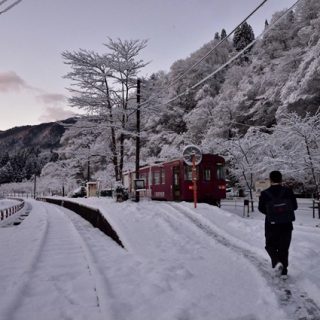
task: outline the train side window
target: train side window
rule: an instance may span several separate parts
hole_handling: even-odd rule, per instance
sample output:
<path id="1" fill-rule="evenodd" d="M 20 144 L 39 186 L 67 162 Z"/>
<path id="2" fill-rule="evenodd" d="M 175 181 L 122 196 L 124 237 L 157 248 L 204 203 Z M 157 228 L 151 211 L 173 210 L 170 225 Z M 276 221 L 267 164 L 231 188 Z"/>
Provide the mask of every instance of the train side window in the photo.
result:
<path id="1" fill-rule="evenodd" d="M 161 184 L 165 184 L 165 172 L 164 168 L 161 168 Z"/>
<path id="2" fill-rule="evenodd" d="M 225 175 L 224 166 L 221 164 L 217 164 L 217 179 L 219 180 L 223 180 L 225 179 Z"/>
<path id="3" fill-rule="evenodd" d="M 192 166 L 185 166 L 184 175 L 184 180 L 187 181 L 192 181 Z M 197 180 L 199 180 L 199 169 L 197 165 L 196 167 L 196 172 Z"/>
<path id="4" fill-rule="evenodd" d="M 206 181 L 211 181 L 211 169 L 209 168 L 205 168 L 203 171 L 203 180 Z"/>
<path id="5" fill-rule="evenodd" d="M 153 174 L 153 184 L 155 185 L 159 185 L 160 183 L 160 173 L 159 171 L 155 171 Z"/>

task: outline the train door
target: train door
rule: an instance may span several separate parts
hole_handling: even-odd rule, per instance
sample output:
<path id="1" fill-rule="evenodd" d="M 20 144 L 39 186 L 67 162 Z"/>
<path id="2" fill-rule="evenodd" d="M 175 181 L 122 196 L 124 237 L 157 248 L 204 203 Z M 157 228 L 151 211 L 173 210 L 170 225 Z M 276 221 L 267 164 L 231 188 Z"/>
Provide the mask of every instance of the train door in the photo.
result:
<path id="1" fill-rule="evenodd" d="M 180 188 L 181 190 L 180 181 L 180 166 L 174 166 L 173 169 L 173 190 L 172 188 L 173 194 L 173 200 L 175 201 L 179 201 L 181 196 L 181 193 Z"/>

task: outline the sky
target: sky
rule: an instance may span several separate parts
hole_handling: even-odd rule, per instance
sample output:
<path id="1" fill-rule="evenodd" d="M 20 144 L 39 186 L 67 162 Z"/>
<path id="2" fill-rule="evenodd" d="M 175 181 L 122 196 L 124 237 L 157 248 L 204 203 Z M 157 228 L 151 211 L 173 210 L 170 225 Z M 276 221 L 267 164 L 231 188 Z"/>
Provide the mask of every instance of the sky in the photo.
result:
<path id="1" fill-rule="evenodd" d="M 141 75 L 146 77 L 159 70 L 169 71 L 171 66 L 176 60 L 186 58 L 203 45 L 213 39 L 215 32 L 221 32 L 222 28 L 229 32 L 243 20 L 263 0 L 93 0 L 22 0 L 19 4 L 0 16 L 1 57 L 0 62 L 0 130 L 6 130 L 15 126 L 30 125 L 64 119 L 79 111 L 74 108 L 69 108 L 67 99 L 70 82 L 62 77 L 71 69 L 63 63 L 61 53 L 66 50 L 73 51 L 81 48 L 101 53 L 106 51 L 104 44 L 109 38 L 126 40 L 133 39 L 148 39 L 148 44 L 139 58 L 150 62 Z M 290 7 L 296 0 L 268 0 L 263 6 L 248 22 L 252 26 L 256 37 L 263 31 L 265 19 L 270 20 L 274 12 Z M 0 5 L 0 12 L 7 7 L 14 0 L 8 0 L 5 4 Z"/>
<path id="2" fill-rule="evenodd" d="M 281 320 L 320 319 L 320 274 L 319 219 L 312 219 L 311 199 L 299 199 L 289 257 L 289 279 L 283 280 L 275 275 L 264 247 L 264 216 L 256 210 L 243 218 L 243 199 L 233 200 L 224 200 L 220 208 L 201 203 L 194 209 L 193 203 L 142 200 L 138 203 L 132 201 L 116 202 L 111 198 L 91 197 L 74 199 L 60 198 L 63 202 L 72 201 L 99 210 L 116 232 L 125 248 L 121 247 L 79 216 L 65 208 L 32 199 L 25 199 L 26 203 L 23 209 L 0 222 L 0 288 L 2 295 L 0 302 L 0 319 L 23 319 L 131 320 L 267 320 L 272 319 Z M 0 210 L 14 204 L 0 199 Z M 20 222 L 16 227 L 12 224 Z"/>

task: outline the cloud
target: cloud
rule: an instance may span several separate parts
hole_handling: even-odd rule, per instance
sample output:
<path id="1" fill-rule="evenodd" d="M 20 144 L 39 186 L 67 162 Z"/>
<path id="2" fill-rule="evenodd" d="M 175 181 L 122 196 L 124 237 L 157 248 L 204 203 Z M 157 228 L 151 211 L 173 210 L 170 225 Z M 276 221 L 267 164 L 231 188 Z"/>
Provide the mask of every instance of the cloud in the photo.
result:
<path id="1" fill-rule="evenodd" d="M 72 117 L 76 115 L 74 112 L 57 107 L 47 107 L 44 114 L 39 117 L 39 121 L 44 122 L 48 122 L 62 120 Z"/>
<path id="2" fill-rule="evenodd" d="M 45 93 L 37 96 L 37 100 L 43 103 L 48 105 L 52 105 L 56 106 L 60 104 L 61 103 L 65 103 L 66 99 L 66 98 L 64 95 L 60 94 L 49 93 Z"/>
<path id="3" fill-rule="evenodd" d="M 64 106 L 66 102 L 66 98 L 65 96 L 61 94 L 51 93 L 45 93 L 38 95 L 36 98 L 41 104 L 46 105 L 44 113 L 39 117 L 39 121 L 43 122 L 47 122 L 63 120 L 72 117 L 76 115 L 74 112 L 65 109 Z"/>
<path id="4" fill-rule="evenodd" d="M 23 79 L 14 72 L 12 71 L 8 71 L 10 72 L 0 72 L 0 91 L 3 92 L 14 91 L 18 91 L 22 89 L 26 89 L 30 88 Z"/>

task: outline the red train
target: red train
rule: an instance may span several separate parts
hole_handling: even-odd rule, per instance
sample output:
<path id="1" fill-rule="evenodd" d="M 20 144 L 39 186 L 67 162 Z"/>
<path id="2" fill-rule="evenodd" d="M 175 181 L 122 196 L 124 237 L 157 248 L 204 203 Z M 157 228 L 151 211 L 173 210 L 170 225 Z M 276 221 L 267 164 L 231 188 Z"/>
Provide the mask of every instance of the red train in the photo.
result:
<path id="1" fill-rule="evenodd" d="M 139 179 L 144 180 L 145 184 L 145 190 L 141 190 L 148 196 L 155 200 L 180 201 L 193 201 L 192 167 L 185 164 L 182 158 L 172 161 L 141 167 L 139 173 Z M 223 157 L 211 154 L 204 154 L 199 165 L 196 166 L 198 198 L 198 202 L 203 202 L 220 206 L 220 200 L 226 197 L 226 185 L 224 169 L 225 161 Z M 124 186 L 129 189 L 129 193 L 134 193 L 134 188 L 135 172 L 126 172 L 124 175 Z"/>

